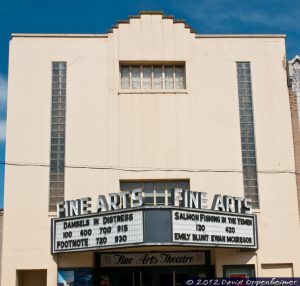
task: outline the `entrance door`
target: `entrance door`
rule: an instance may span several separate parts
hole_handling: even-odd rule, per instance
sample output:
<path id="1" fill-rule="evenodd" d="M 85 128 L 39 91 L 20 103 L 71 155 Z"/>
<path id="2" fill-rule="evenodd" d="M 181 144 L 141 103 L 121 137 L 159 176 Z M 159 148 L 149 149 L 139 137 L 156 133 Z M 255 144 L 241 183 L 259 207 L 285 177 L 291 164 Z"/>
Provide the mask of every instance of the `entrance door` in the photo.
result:
<path id="1" fill-rule="evenodd" d="M 156 269 L 158 270 L 145 270 L 140 272 L 140 278 L 139 284 L 136 280 L 137 283 L 133 286 L 173 286 L 173 272 L 171 271 L 160 270 Z"/>
<path id="2" fill-rule="evenodd" d="M 133 269 L 124 269 L 116 271 L 112 271 L 102 272 L 100 282 L 100 286 L 178 286 L 183 284 L 184 279 L 192 277 L 206 277 L 206 272 L 202 273 L 198 270 L 186 269 L 187 270 L 179 269 L 175 269 L 160 267 L 162 268 L 155 268 Z"/>

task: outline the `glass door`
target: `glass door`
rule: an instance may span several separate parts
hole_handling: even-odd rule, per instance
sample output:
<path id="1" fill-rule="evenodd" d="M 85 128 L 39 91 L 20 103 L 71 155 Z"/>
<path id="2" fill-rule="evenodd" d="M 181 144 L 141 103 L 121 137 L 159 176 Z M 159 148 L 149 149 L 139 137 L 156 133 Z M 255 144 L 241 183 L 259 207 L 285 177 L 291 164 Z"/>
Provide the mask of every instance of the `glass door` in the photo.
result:
<path id="1" fill-rule="evenodd" d="M 184 281 L 191 278 L 206 278 L 207 276 L 207 275 L 206 271 L 194 271 L 180 270 L 176 270 L 178 271 L 174 271 L 175 277 L 175 282 L 174 286 L 179 286 L 183 285 Z"/>
<path id="2" fill-rule="evenodd" d="M 168 286 L 173 286 L 173 271 L 165 272 L 164 273 L 163 271 L 158 273 L 159 281 L 159 285 Z"/>
<path id="3" fill-rule="evenodd" d="M 155 267 L 156 268 L 133 269 L 135 268 L 125 269 L 111 269 L 107 271 L 103 271 L 100 277 L 99 285 L 102 286 L 181 286 L 184 281 L 189 278 L 202 277 L 206 277 L 208 272 L 203 269 L 188 268 L 185 269 L 177 267 L 172 268 L 168 268 L 160 267 L 162 268 Z"/>

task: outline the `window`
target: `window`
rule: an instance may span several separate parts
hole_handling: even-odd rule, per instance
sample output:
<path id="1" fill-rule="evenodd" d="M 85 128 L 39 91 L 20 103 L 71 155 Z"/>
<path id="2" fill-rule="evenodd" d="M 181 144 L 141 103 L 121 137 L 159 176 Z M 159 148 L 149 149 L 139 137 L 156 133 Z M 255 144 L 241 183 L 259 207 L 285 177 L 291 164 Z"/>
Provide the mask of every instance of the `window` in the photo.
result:
<path id="1" fill-rule="evenodd" d="M 33 269 L 35 270 L 29 269 L 17 269 L 16 272 L 16 277 L 18 282 L 17 285 L 22 286 L 33 285 L 46 286 L 47 284 L 47 269 Z"/>
<path id="2" fill-rule="evenodd" d="M 255 145 L 254 124 L 253 118 L 252 95 L 250 64 L 249 62 L 238 62 L 237 65 L 238 89 L 239 102 L 240 124 L 241 143 L 242 149 L 243 176 L 244 184 L 244 193 L 247 198 L 251 198 L 253 207 L 255 208 L 259 208 L 259 200 L 257 180 L 256 153 Z"/>
<path id="3" fill-rule="evenodd" d="M 88 268 L 74 268 L 72 269 L 58 269 L 57 281 L 57 285 L 59 286 L 70 285 L 79 285 L 90 286 L 95 285 L 93 279 L 94 277 L 93 270 Z"/>
<path id="4" fill-rule="evenodd" d="M 50 179 L 49 202 L 49 211 L 56 211 L 56 202 L 64 200 L 64 176 L 65 154 L 65 122 L 66 100 L 66 62 L 52 62 L 52 98 L 51 121 L 51 139 L 50 162 Z"/>
<path id="5" fill-rule="evenodd" d="M 292 263 L 269 263 L 267 264 L 261 264 L 261 277 L 288 277 L 293 278 L 294 268 Z"/>
<path id="6" fill-rule="evenodd" d="M 250 265 L 223 265 L 223 277 L 228 278 L 242 279 L 249 278 L 254 278 L 255 276 L 255 269 L 254 265 L 248 264 Z"/>
<path id="7" fill-rule="evenodd" d="M 177 64 L 171 64 L 167 65 L 120 65 L 121 89 L 126 90 L 170 90 L 185 89 L 185 66 Z"/>
<path id="8" fill-rule="evenodd" d="M 141 181 L 120 181 L 120 191 L 131 191 L 135 189 L 142 189 L 145 205 L 171 205 L 171 190 L 177 188 L 186 189 L 190 189 L 190 185 L 189 180 L 145 180 Z"/>

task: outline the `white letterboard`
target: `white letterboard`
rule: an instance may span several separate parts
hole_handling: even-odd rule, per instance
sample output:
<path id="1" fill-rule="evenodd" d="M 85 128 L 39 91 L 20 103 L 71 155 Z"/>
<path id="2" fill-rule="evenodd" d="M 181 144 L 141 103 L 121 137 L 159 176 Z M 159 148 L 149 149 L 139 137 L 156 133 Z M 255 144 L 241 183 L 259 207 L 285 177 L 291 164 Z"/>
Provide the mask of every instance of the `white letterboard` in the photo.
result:
<path id="1" fill-rule="evenodd" d="M 172 234 L 173 242 L 187 244 L 228 247 L 251 248 L 257 248 L 257 240 L 256 219 L 254 215 L 223 214 L 218 212 L 194 211 L 172 210 L 172 223 L 173 227 Z"/>
<path id="2" fill-rule="evenodd" d="M 143 215 L 142 211 L 131 211 L 129 212 L 119 212 L 107 214 L 82 216 L 77 218 L 54 219 L 52 223 L 52 252 L 55 253 L 63 252 L 78 251 L 101 248 L 112 246 L 116 247 L 128 244 L 139 243 L 143 242 Z"/>

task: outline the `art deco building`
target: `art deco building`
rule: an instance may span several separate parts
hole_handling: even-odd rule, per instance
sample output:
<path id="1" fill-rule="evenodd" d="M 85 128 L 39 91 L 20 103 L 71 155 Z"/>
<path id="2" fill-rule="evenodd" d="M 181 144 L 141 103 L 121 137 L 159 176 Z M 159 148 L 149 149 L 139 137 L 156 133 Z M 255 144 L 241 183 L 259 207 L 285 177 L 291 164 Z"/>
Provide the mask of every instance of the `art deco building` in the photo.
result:
<path id="1" fill-rule="evenodd" d="M 205 35 L 194 31 L 184 22 L 158 12 L 142 12 L 137 16 L 130 16 L 128 20 L 120 21 L 106 34 L 13 34 L 10 43 L 5 184 L 5 207 L 3 242 L 2 285 L 38 286 L 71 285 L 153 285 L 176 286 L 189 277 L 287 277 L 300 276 L 300 235 L 293 137 L 285 61 L 285 35 Z"/>

